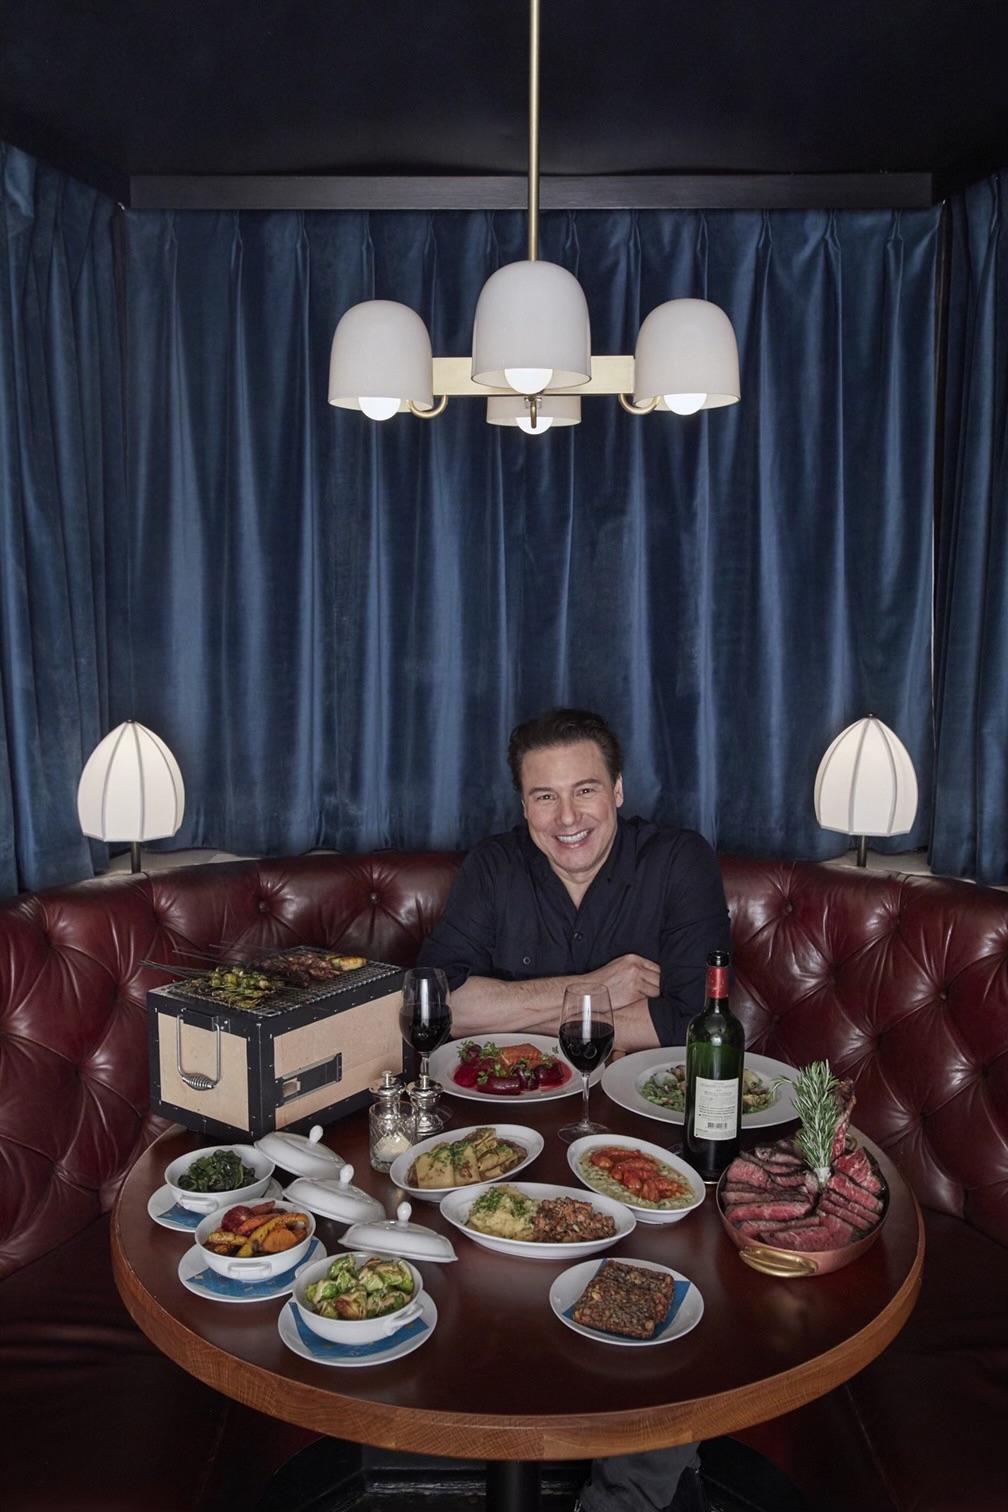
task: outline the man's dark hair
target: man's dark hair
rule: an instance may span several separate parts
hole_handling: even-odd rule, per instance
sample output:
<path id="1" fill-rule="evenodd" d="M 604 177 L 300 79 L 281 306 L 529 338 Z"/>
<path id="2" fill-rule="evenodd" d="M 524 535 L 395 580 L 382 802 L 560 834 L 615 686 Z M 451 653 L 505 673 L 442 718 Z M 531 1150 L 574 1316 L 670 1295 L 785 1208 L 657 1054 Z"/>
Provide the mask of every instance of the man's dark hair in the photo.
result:
<path id="1" fill-rule="evenodd" d="M 610 778 L 614 784 L 622 771 L 622 755 L 618 739 L 602 717 L 591 711 L 567 708 L 555 708 L 516 726 L 510 736 L 507 757 L 515 789 L 520 793 L 523 757 L 531 751 L 592 740 L 600 749 Z"/>

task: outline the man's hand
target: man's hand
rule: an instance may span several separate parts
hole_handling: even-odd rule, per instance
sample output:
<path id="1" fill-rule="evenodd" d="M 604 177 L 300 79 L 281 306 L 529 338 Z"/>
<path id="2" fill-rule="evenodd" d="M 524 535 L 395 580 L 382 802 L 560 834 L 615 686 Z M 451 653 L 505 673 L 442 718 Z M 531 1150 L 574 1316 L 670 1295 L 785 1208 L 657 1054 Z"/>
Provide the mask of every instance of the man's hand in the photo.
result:
<path id="1" fill-rule="evenodd" d="M 601 968 L 587 974 L 585 980 L 596 981 L 608 988 L 613 1009 L 618 1010 L 640 1000 L 655 997 L 660 994 L 660 967 L 657 963 L 635 954 L 628 954 L 614 959 Z"/>

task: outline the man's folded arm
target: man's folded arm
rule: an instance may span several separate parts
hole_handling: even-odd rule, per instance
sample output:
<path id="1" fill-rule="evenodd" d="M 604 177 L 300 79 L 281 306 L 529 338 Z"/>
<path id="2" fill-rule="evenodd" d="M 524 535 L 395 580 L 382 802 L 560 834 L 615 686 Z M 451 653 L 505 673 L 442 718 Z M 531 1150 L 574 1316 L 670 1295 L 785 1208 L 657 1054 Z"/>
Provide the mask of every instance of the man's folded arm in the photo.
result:
<path id="1" fill-rule="evenodd" d="M 597 983 L 604 978 L 607 967 L 584 975 L 507 981 L 472 974 L 452 993 L 453 1037 L 480 1038 L 503 1032 L 557 1034 L 565 987 L 573 984 Z M 619 1004 L 614 1009 L 615 1048 L 623 1053 L 656 1046 L 659 1042 L 654 1029 L 648 998 L 641 996 Z"/>

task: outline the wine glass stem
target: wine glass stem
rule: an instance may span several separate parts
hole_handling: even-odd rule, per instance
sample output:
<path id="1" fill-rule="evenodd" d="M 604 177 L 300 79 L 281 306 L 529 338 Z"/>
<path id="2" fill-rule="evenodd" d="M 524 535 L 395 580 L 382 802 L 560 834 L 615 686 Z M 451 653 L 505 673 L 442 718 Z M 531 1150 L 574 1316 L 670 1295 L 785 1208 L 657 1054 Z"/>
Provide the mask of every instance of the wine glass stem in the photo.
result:
<path id="1" fill-rule="evenodd" d="M 429 1058 L 429 1054 L 421 1054 L 420 1063 L 420 1078 L 424 1079 L 428 1077 Z"/>
<path id="2" fill-rule="evenodd" d="M 589 1121 L 589 1081 L 590 1077 L 588 1072 L 582 1072 L 583 1112 L 582 1122 L 586 1125 Z"/>

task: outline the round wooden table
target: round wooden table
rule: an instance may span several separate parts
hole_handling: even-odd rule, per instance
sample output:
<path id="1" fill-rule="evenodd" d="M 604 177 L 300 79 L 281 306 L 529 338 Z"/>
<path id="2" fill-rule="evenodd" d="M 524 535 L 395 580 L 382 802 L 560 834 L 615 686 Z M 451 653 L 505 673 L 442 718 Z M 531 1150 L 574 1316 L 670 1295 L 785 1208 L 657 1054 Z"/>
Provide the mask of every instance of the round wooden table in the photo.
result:
<path id="1" fill-rule="evenodd" d="M 881 1352 L 904 1324 L 918 1295 L 924 1232 L 915 1197 L 885 1155 L 867 1140 L 891 1187 L 889 1215 L 876 1244 L 848 1268 L 820 1277 L 781 1280 L 749 1269 L 724 1233 L 711 1189 L 702 1207 L 671 1226 L 642 1225 L 607 1254 L 661 1261 L 689 1277 L 703 1294 L 704 1312 L 698 1327 L 678 1340 L 643 1348 L 619 1347 L 581 1337 L 556 1319 L 547 1300 L 551 1280 L 566 1266 L 501 1256 L 470 1242 L 445 1223 L 435 1203 L 415 1202 L 413 1219 L 451 1235 L 458 1262 L 421 1265 L 425 1285 L 438 1309 L 438 1324 L 427 1344 L 398 1361 L 367 1368 L 334 1368 L 300 1358 L 283 1345 L 276 1327 L 282 1301 L 232 1305 L 192 1295 L 179 1281 L 176 1268 L 193 1239 L 153 1223 L 146 1208 L 171 1158 L 211 1141 L 175 1128 L 159 1138 L 131 1169 L 118 1197 L 112 1221 L 112 1255 L 117 1286 L 134 1320 L 160 1350 L 208 1385 L 258 1410 L 330 1436 L 379 1447 L 489 1461 L 488 1505 L 528 1508 L 539 1462 L 622 1454 L 725 1435 L 796 1408 L 845 1381 Z M 579 1099 L 507 1105 L 450 1098 L 451 1130 L 494 1120 L 527 1123 L 545 1135 L 545 1150 L 527 1173 L 528 1179 L 578 1186 L 555 1130 L 578 1115 Z M 366 1114 L 329 1125 L 325 1140 L 356 1168 L 355 1180 L 394 1213 L 400 1193 L 368 1164 Z M 624 1111 L 595 1088 L 591 1113 L 617 1132 L 676 1148 L 681 1130 Z M 317 1232 L 330 1254 L 339 1254 L 342 1228 L 320 1220 Z"/>

